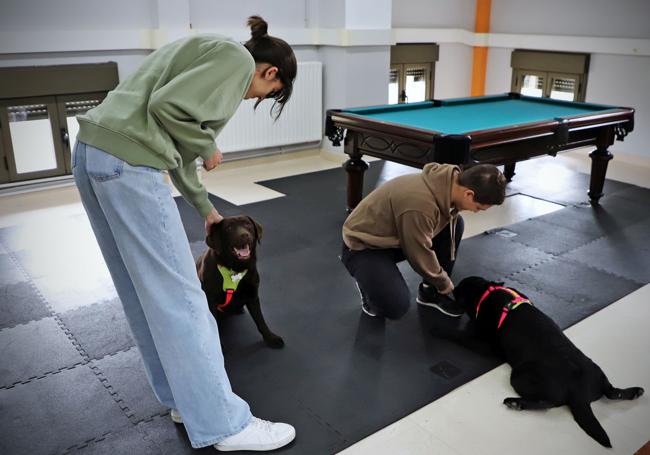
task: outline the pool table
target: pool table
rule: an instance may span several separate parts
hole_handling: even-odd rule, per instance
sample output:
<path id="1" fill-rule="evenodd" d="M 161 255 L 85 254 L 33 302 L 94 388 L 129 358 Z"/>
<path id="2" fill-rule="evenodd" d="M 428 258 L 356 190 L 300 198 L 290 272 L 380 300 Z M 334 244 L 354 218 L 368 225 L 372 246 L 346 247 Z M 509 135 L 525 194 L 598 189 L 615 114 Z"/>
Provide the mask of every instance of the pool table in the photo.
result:
<path id="1" fill-rule="evenodd" d="M 415 103 L 328 110 L 326 118 L 326 135 L 336 147 L 344 139 L 344 151 L 350 158 L 343 164 L 347 172 L 347 210 L 353 209 L 362 198 L 363 175 L 368 166 L 362 159 L 363 154 L 421 168 L 431 162 L 465 165 L 469 163 L 490 163 L 504 166 L 504 173 L 509 182 L 515 174 L 515 163 L 542 155 L 555 155 L 560 151 L 587 146 L 594 146 L 588 195 L 592 204 L 597 204 L 602 193 L 608 162 L 613 156 L 607 149 L 616 139 L 621 140 L 634 128 L 634 109 L 630 108 L 524 96 L 517 93 L 445 100 L 434 100 Z"/>

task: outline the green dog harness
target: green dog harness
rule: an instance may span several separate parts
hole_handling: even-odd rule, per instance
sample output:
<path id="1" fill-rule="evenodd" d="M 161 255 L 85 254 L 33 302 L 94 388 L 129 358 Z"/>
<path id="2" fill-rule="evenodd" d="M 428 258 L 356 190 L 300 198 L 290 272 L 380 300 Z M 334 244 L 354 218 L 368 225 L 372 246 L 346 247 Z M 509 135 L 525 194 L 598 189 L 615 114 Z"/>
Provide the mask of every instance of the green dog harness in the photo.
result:
<path id="1" fill-rule="evenodd" d="M 216 265 L 223 279 L 223 284 L 222 288 L 225 293 L 226 291 L 226 298 L 224 303 L 217 305 L 217 309 L 220 311 L 224 311 L 224 308 L 228 306 L 232 299 L 233 295 L 237 288 L 240 282 L 246 274 L 247 270 L 240 272 L 236 272 L 226 267 L 221 265 Z"/>

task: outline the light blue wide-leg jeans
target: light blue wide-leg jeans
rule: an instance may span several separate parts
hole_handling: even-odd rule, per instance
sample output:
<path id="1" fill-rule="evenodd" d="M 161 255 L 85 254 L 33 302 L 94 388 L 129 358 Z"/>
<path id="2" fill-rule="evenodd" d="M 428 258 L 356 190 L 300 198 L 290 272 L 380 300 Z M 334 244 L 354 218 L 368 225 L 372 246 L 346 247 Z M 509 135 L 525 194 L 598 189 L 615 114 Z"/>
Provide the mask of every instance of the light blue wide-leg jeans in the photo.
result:
<path id="1" fill-rule="evenodd" d="M 73 154 L 73 173 L 83 204 L 119 296 L 132 332 L 143 359 L 148 379 L 157 398 L 163 405 L 180 410 L 192 447 L 198 448 L 212 445 L 244 429 L 252 417 L 248 404 L 233 392 L 225 369 L 216 322 L 210 312 L 198 278 L 187 238 L 175 203 L 161 171 L 151 168 L 131 165 L 97 148 L 78 141 Z"/>

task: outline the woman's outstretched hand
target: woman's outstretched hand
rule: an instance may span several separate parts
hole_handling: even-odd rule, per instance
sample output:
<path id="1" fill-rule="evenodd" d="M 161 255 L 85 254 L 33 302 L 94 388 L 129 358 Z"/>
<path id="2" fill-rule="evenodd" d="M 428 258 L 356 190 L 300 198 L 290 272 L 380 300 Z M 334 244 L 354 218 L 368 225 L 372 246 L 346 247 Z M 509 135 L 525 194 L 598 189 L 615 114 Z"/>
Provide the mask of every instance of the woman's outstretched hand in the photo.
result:
<path id="1" fill-rule="evenodd" d="M 212 208 L 212 209 L 208 214 L 205 219 L 205 224 L 206 234 L 209 235 L 210 231 L 212 225 L 220 223 L 223 219 L 223 218 L 215 208 Z"/>

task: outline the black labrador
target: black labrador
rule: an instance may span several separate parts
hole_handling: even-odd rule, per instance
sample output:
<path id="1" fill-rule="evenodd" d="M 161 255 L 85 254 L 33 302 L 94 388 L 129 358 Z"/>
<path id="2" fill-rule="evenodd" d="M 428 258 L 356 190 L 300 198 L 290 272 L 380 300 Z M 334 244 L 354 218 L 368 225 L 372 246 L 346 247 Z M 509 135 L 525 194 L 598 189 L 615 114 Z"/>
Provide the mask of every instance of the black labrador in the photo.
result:
<path id="1" fill-rule="evenodd" d="M 463 305 L 470 318 L 474 320 L 482 337 L 494 342 L 512 368 L 510 380 L 512 387 L 521 396 L 504 399 L 504 405 L 516 410 L 539 409 L 568 405 L 576 422 L 590 436 L 605 447 L 612 447 L 609 438 L 593 413 L 590 403 L 604 396 L 610 399 L 631 400 L 638 398 L 645 392 L 640 386 L 621 389 L 613 387 L 599 366 L 581 352 L 549 317 L 531 303 L 525 295 L 515 289 L 504 287 L 502 283 L 492 282 L 480 277 L 468 277 L 461 281 L 453 292 L 458 303 Z"/>
<path id="2" fill-rule="evenodd" d="M 224 218 L 222 222 L 212 226 L 205 240 L 209 248 L 196 260 L 197 272 L 211 312 L 217 321 L 232 314 L 242 313 L 245 306 L 247 308 L 265 342 L 271 347 L 280 348 L 284 346 L 284 340 L 268 328 L 261 311 L 259 293 L 260 278 L 257 268 L 256 248 L 262 237 L 262 226 L 249 216 L 233 216 Z"/>

